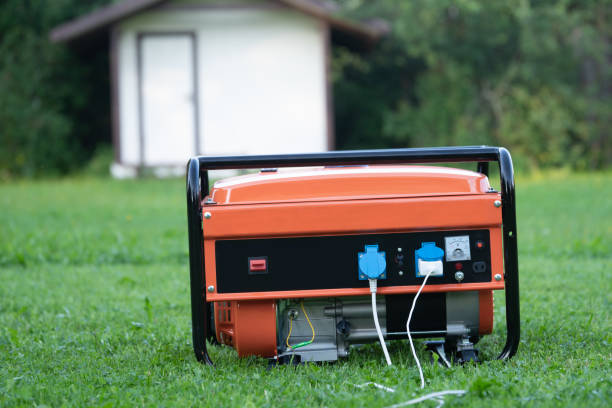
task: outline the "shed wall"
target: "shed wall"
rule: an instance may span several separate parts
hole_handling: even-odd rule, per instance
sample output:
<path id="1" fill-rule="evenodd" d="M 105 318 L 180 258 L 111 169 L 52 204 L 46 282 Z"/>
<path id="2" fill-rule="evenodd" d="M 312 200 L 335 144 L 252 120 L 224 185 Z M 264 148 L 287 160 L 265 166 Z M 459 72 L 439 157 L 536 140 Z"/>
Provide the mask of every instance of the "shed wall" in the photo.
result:
<path id="1" fill-rule="evenodd" d="M 313 152 L 327 150 L 327 117 L 326 72 L 327 28 L 321 21 L 287 8 L 253 6 L 225 8 L 213 7 L 178 9 L 169 8 L 149 11 L 123 21 L 116 28 L 117 42 L 120 161 L 123 165 L 141 165 L 138 59 L 138 35 L 145 33 L 172 32 L 194 32 L 196 43 L 197 89 L 199 133 L 199 151 L 185 152 L 185 162 L 191 154 L 221 155 Z"/>

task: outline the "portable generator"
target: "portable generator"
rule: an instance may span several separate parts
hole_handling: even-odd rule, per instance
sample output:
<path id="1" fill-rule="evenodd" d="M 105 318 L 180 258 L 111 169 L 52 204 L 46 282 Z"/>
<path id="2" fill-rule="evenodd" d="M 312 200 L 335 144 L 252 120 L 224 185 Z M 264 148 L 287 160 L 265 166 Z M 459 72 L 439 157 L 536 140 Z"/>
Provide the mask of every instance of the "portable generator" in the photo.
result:
<path id="1" fill-rule="evenodd" d="M 206 341 L 234 347 L 240 357 L 256 355 L 278 362 L 334 361 L 349 354 L 351 345 L 380 341 L 388 359 L 384 341 L 412 337 L 430 338 L 426 347 L 441 356 L 444 363 L 478 361 L 477 340 L 493 330 L 493 290 L 506 289 L 506 344 L 498 359 L 513 357 L 519 345 L 519 297 L 514 182 L 511 154 L 504 148 L 481 146 L 440 148 L 343 151 L 309 154 L 191 158 L 186 169 L 193 340 L 197 360 L 210 364 Z M 209 169 L 262 169 L 258 172 L 217 181 L 209 191 Z M 490 161 L 498 162 L 502 191 L 490 187 L 488 173 Z M 477 172 L 428 164 L 469 161 L 477 163 Z"/>

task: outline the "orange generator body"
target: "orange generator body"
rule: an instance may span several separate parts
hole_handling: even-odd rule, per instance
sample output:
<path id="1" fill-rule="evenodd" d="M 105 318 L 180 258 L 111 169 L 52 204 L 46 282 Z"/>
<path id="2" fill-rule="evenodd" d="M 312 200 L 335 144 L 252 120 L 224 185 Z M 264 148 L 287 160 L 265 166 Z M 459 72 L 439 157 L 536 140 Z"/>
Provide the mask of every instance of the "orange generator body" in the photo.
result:
<path id="1" fill-rule="evenodd" d="M 517 351 L 519 336 L 518 275 L 513 170 L 509 153 L 501 147 L 457 147 L 449 148 L 374 150 L 292 155 L 193 158 L 188 163 L 187 188 L 194 351 L 198 360 L 211 364 L 205 340 L 234 347 L 240 357 L 255 355 L 279 361 L 335 361 L 349 354 L 352 345 L 384 340 L 407 339 L 408 327 L 412 336 L 431 339 L 426 347 L 442 356 L 444 362 L 480 361 L 475 346 L 480 337 L 493 331 L 493 290 L 506 290 L 507 342 L 498 358 L 510 358 Z M 209 191 L 208 170 L 261 168 L 260 172 L 217 181 Z M 477 161 L 477 171 L 414 164 Z M 488 163 L 499 162 L 501 191 L 492 188 L 488 179 Z M 408 326 L 408 314 L 414 301 L 414 311 Z M 374 324 L 374 313 L 381 324 Z"/>

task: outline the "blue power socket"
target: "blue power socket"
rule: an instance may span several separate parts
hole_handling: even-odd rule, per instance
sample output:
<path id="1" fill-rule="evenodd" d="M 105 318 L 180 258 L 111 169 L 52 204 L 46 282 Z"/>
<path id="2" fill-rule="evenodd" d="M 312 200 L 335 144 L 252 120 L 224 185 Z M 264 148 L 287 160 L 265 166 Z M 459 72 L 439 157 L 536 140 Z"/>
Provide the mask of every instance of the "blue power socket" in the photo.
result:
<path id="1" fill-rule="evenodd" d="M 378 243 L 373 245 L 365 245 L 365 252 L 358 252 L 359 280 L 378 279 L 386 279 L 386 255 L 384 251 L 379 251 L 379 247 Z"/>
<path id="2" fill-rule="evenodd" d="M 417 278 L 424 276 L 420 273 L 419 266 L 419 260 L 430 262 L 443 261 L 444 251 L 442 248 L 437 247 L 435 242 L 422 242 L 421 247 L 415 251 L 415 269 Z M 432 274 L 432 276 L 441 276 L 442 272 L 442 268 L 439 273 Z"/>

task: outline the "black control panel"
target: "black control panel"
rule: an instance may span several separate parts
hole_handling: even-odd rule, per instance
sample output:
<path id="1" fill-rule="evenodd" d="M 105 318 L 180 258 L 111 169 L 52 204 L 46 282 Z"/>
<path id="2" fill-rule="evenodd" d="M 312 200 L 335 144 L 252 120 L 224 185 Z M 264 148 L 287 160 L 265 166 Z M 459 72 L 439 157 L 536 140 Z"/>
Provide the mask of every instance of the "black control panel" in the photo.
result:
<path id="1" fill-rule="evenodd" d="M 380 251 L 385 251 L 386 267 L 385 279 L 379 279 L 378 286 L 420 285 L 424 277 L 417 277 L 416 270 L 415 251 L 422 247 L 423 243 L 433 243 L 444 251 L 442 276 L 429 276 L 428 285 L 455 283 L 491 282 L 491 259 L 489 230 L 443 231 L 408 233 L 353 235 L 288 238 L 225 240 L 216 241 L 217 293 L 231 293 L 368 287 L 368 280 L 360 280 L 358 272 L 358 253 L 364 251 L 365 245 L 378 245 Z M 254 260 L 265 259 L 265 268 L 253 274 Z"/>

